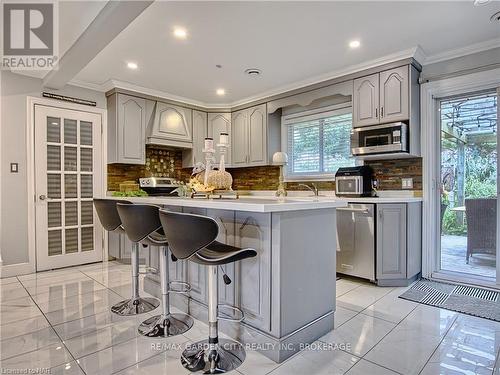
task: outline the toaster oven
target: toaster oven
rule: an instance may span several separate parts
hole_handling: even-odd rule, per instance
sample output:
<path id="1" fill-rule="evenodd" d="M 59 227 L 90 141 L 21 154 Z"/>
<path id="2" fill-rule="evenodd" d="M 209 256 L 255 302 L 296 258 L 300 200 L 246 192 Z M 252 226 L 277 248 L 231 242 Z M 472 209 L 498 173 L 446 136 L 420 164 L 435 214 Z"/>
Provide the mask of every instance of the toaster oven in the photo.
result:
<path id="1" fill-rule="evenodd" d="M 335 176 L 335 188 L 337 197 L 338 196 L 357 197 L 372 196 L 372 188 L 373 172 L 370 166 L 357 166 L 355 167 L 351 167 L 339 168 Z"/>

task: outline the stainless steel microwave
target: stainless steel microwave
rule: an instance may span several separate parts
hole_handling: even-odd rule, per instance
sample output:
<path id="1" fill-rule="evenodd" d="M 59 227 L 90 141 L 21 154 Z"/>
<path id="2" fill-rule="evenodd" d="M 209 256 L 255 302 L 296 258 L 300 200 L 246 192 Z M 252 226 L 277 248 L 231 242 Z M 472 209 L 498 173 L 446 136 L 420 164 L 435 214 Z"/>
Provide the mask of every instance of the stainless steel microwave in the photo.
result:
<path id="1" fill-rule="evenodd" d="M 408 153 L 408 124 L 401 122 L 393 123 L 357 128 L 354 129 L 352 141 L 352 154 L 355 156 L 359 156 L 377 154 L 400 153 Z"/>

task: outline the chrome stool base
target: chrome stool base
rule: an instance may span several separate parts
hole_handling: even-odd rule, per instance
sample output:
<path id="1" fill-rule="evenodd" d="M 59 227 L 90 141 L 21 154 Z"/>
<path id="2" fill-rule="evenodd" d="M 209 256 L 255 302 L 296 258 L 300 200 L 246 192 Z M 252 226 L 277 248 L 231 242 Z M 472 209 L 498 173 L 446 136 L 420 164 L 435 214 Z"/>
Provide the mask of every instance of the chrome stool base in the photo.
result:
<path id="1" fill-rule="evenodd" d="M 186 369 L 192 372 L 199 372 L 205 374 L 219 374 L 228 372 L 234 370 L 242 364 L 246 356 L 245 350 L 241 344 L 235 341 L 226 339 L 219 339 L 218 344 L 209 344 L 208 340 L 203 340 L 190 345 L 184 350 L 181 356 L 181 363 Z"/>
<path id="2" fill-rule="evenodd" d="M 143 298 L 142 297 L 135 299 L 130 299 L 122 301 L 111 307 L 111 311 L 116 314 L 122 316 L 128 316 L 137 315 L 149 312 L 155 309 L 160 305 L 160 301 L 154 298 L 148 297 Z"/>
<path id="3" fill-rule="evenodd" d="M 142 322 L 138 329 L 140 334 L 147 337 L 164 338 L 174 336 L 185 333 L 187 331 L 193 326 L 194 321 L 188 314 L 177 313 L 165 315 L 163 314 L 152 317 Z"/>

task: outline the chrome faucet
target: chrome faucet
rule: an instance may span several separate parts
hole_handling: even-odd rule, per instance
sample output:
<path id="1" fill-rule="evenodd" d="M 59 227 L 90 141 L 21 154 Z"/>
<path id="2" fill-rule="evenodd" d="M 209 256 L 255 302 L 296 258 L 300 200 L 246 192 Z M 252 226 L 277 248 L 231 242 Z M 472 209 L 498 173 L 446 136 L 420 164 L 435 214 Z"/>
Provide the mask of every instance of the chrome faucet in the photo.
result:
<path id="1" fill-rule="evenodd" d="M 316 184 L 312 183 L 311 185 L 303 184 L 302 183 L 297 186 L 301 187 L 302 186 L 307 188 L 308 190 L 312 191 L 315 197 L 318 197 L 319 195 L 319 190 Z"/>

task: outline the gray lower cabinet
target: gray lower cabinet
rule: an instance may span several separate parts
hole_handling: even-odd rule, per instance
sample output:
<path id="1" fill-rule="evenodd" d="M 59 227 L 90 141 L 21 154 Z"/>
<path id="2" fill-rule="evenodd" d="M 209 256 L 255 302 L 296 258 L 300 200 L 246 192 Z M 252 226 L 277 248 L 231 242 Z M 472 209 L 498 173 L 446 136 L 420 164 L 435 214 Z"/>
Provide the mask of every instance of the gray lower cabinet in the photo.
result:
<path id="1" fill-rule="evenodd" d="M 379 285 L 390 284 L 397 281 L 406 280 L 410 280 L 420 272 L 421 268 L 421 202 L 415 203 L 377 204 L 377 215 L 376 236 L 377 240 L 376 269 L 376 277 Z"/>
<path id="2" fill-rule="evenodd" d="M 128 238 L 125 234 L 113 233 L 108 233 L 108 252 L 109 256 L 113 257 L 122 262 L 126 263 L 130 263 L 131 253 L 133 244 Z M 142 264 L 143 262 L 150 257 L 149 249 L 140 246 L 139 251 L 139 256 Z"/>
<path id="3" fill-rule="evenodd" d="M 224 243 L 228 245 L 235 246 L 235 215 L 234 211 L 211 209 L 207 209 L 207 216 L 209 216 L 216 220 L 219 226 L 219 234 L 217 238 L 217 241 Z M 222 266 L 219 270 L 218 286 L 219 296 L 219 303 L 233 305 L 235 304 L 235 263 L 231 263 Z M 232 282 L 228 285 L 225 284 L 223 278 L 222 272 L 226 273 Z"/>
<path id="4" fill-rule="evenodd" d="M 182 212 L 210 216 L 219 223 L 219 233 L 217 240 L 227 244 L 243 248 L 247 247 L 255 249 L 259 253 L 256 257 L 221 266 L 219 270 L 219 304 L 234 305 L 242 309 L 245 315 L 245 323 L 249 325 L 267 332 L 271 331 L 271 214 L 267 213 L 239 212 L 225 210 L 183 207 Z M 170 280 L 183 280 L 191 284 L 190 298 L 206 305 L 208 298 L 207 271 L 207 266 L 188 261 L 169 262 Z M 151 258 L 151 265 L 157 268 L 158 262 L 156 252 Z M 223 273 L 227 274 L 232 282 L 227 286 L 223 280 Z"/>
<path id="5" fill-rule="evenodd" d="M 207 292 L 208 294 L 207 285 L 207 266 L 199 264 L 189 261 L 181 261 L 185 263 L 186 275 L 185 280 L 190 283 L 191 287 L 190 297 L 197 301 L 202 303 L 207 304 Z M 207 209 L 197 208 L 183 207 L 183 212 L 188 213 L 202 215 L 207 215 Z"/>
<path id="6" fill-rule="evenodd" d="M 245 323 L 265 331 L 270 331 L 271 275 L 271 214 L 244 212 L 235 212 L 235 245 L 242 248 L 248 247 L 257 250 L 258 256 L 244 260 L 235 263 L 235 294 L 237 297 L 236 305 L 242 309 L 245 315 Z"/>
<path id="7" fill-rule="evenodd" d="M 121 258 L 120 257 L 120 234 L 111 232 L 109 233 L 108 234 L 108 255 L 117 259 Z"/>

